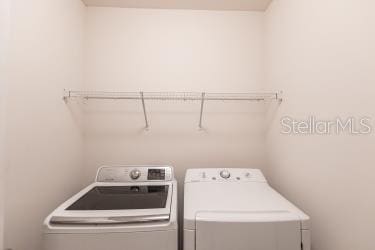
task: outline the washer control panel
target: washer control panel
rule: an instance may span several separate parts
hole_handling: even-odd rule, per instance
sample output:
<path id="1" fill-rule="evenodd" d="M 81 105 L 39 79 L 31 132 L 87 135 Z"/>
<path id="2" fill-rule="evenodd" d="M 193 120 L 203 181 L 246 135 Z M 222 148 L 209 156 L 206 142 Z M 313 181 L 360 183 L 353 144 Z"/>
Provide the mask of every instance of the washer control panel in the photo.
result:
<path id="1" fill-rule="evenodd" d="M 172 181 L 174 177 L 173 174 L 173 168 L 170 166 L 104 166 L 98 169 L 96 180 L 98 182 L 138 182 L 161 181 Z"/>
<path id="2" fill-rule="evenodd" d="M 220 169 L 212 168 L 206 168 L 204 169 L 189 169 L 186 174 L 185 179 L 185 183 L 192 182 L 267 182 L 262 172 L 258 169 L 231 168 L 224 168 Z"/>

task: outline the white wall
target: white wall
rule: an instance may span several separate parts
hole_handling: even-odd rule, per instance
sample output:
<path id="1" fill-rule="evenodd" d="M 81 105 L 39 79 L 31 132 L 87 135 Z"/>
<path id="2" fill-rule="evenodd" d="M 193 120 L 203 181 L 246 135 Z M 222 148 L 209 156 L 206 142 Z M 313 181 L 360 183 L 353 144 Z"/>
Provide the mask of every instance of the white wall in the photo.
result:
<path id="1" fill-rule="evenodd" d="M 232 12 L 165 10 L 98 8 L 88 7 L 88 16 L 85 61 L 85 88 L 90 90 L 139 91 L 197 91 L 220 92 L 249 92 L 261 89 L 263 77 L 262 58 L 262 32 L 263 12 Z M 89 102 L 85 108 L 85 149 L 86 183 L 91 182 L 98 167 L 104 164 L 169 164 L 174 166 L 179 183 L 180 214 L 182 214 L 183 186 L 184 173 L 187 168 L 200 167 L 245 167 L 252 166 L 262 168 L 264 164 L 263 104 L 233 103 L 206 104 L 203 123 L 206 130 L 198 131 L 200 103 L 160 102 L 155 101 L 146 103 L 150 121 L 150 130 L 145 132 L 141 103 L 132 101 Z"/>
<path id="2" fill-rule="evenodd" d="M 4 0 L 0 2 L 0 65 L 0 249 L 3 248 L 3 242 L 4 230 L 3 226 L 4 218 L 4 194 L 5 196 L 4 187 L 5 189 L 4 180 L 4 172 L 6 160 L 5 159 L 5 115 L 6 107 L 5 109 L 6 100 L 5 102 L 6 90 L 7 76 L 5 68 L 7 47 L 8 47 L 9 36 L 10 14 L 10 1 Z"/>
<path id="3" fill-rule="evenodd" d="M 241 92 L 261 90 L 263 76 L 262 59 L 262 32 L 263 12 L 232 12 L 177 10 L 161 10 L 101 8 L 88 7 L 88 17 L 85 62 L 85 88 L 91 90 L 138 91 L 184 91 Z M 85 148 L 85 155 L 87 171 L 87 182 L 92 181 L 97 167 L 103 164 L 170 164 L 176 167 L 176 172 L 182 185 L 185 169 L 193 167 L 246 166 L 262 167 L 264 162 L 264 136 L 262 125 L 263 105 L 246 103 L 236 104 L 207 104 L 203 123 L 207 130 L 199 131 L 198 126 L 200 103 L 162 102 L 146 102 L 151 124 L 149 132 L 143 131 L 144 121 L 140 103 L 132 101 L 102 102 L 88 102 L 86 107 Z"/>
<path id="4" fill-rule="evenodd" d="M 286 115 L 298 119 L 305 119 L 312 114 L 321 119 L 331 119 L 352 116 L 359 118 L 363 116 L 375 117 L 375 87 L 375 17 L 373 13 L 375 2 L 370 0 L 313 0 L 274 0 L 266 14 L 266 71 L 268 87 L 272 89 L 282 89 L 285 93 L 285 102 L 274 112 L 267 134 L 268 163 L 267 174 L 275 187 L 311 215 L 313 227 L 313 250 L 370 250 L 375 249 L 373 238 L 375 199 L 373 192 L 375 188 L 375 156 L 374 151 L 375 139 L 374 135 L 355 136 L 346 134 L 336 135 L 281 135 L 280 118 Z"/>
<path id="5" fill-rule="evenodd" d="M 5 247 L 16 250 L 41 250 L 42 221 L 56 206 L 78 190 L 82 184 L 82 137 L 79 125 L 79 117 L 74 106 L 67 106 L 62 100 L 63 88 L 82 88 L 83 38 L 83 28 L 85 13 L 85 6 L 78 0 L 37 0 L 31 1 L 11 0 L 11 21 L 12 21 L 8 71 L 10 79 L 7 107 L 8 111 L 6 116 L 7 130 L 6 135 L 8 164 L 6 174 Z"/>

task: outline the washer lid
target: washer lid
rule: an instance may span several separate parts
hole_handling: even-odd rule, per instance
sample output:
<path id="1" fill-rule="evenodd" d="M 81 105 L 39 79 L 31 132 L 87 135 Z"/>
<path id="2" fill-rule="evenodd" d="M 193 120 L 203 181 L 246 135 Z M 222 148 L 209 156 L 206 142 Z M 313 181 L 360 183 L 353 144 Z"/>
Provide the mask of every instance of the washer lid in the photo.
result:
<path id="1" fill-rule="evenodd" d="M 50 217 L 49 224 L 76 224 L 87 225 L 140 223 L 160 221 L 166 221 L 170 219 L 171 207 L 173 188 L 173 183 L 161 182 L 159 183 L 137 183 L 137 186 L 132 183 L 96 183 L 92 184 L 80 192 L 64 203 L 53 212 Z"/>

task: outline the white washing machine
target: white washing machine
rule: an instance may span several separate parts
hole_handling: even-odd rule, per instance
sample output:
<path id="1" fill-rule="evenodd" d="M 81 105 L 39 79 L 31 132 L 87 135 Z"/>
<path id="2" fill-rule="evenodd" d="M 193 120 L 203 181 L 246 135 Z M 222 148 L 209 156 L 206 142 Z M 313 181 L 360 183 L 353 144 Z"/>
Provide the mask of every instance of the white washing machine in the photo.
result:
<path id="1" fill-rule="evenodd" d="M 104 166 L 98 170 L 95 183 L 90 185 L 65 202 L 47 217 L 44 223 L 45 228 L 44 239 L 44 250 L 174 250 L 178 249 L 177 214 L 177 186 L 174 176 L 172 167 L 166 166 Z"/>
<path id="2" fill-rule="evenodd" d="M 185 177 L 184 216 L 184 250 L 306 250 L 310 250 L 310 236 L 309 217 L 270 187 L 260 170 L 252 169 L 189 169 Z"/>

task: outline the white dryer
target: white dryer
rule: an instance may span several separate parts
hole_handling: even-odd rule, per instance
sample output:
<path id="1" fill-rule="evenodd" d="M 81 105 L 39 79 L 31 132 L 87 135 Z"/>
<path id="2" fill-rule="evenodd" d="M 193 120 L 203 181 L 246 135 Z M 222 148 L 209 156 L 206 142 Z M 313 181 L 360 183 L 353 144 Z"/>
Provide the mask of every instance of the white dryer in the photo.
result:
<path id="1" fill-rule="evenodd" d="M 126 249 L 137 250 L 177 250 L 178 245 L 177 218 L 177 186 L 174 176 L 172 167 L 166 166 L 105 166 L 98 169 L 96 181 L 65 202 L 47 217 L 44 223 L 45 228 L 44 239 L 44 250 L 122 250 Z"/>
<path id="2" fill-rule="evenodd" d="M 184 250 L 306 250 L 310 250 L 310 236 L 309 217 L 270 187 L 260 170 L 252 169 L 189 169 L 185 177 L 184 216 Z"/>

